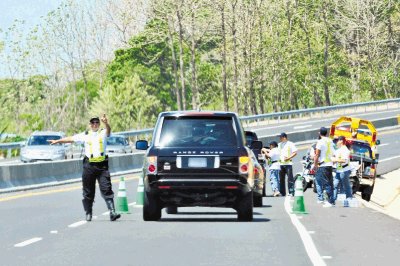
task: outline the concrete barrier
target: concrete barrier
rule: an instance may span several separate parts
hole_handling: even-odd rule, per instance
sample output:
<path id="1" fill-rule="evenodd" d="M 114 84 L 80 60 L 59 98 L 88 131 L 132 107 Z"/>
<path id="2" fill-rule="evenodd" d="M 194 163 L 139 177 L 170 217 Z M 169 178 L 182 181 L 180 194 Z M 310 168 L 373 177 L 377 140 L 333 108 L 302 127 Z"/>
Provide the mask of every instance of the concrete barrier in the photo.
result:
<path id="1" fill-rule="evenodd" d="M 314 129 L 309 129 L 305 131 L 291 132 L 286 132 L 288 136 L 288 139 L 293 142 L 300 142 L 312 140 L 317 140 L 319 128 L 312 128 Z M 385 128 L 399 125 L 399 122 L 398 117 L 390 117 L 392 118 L 388 118 L 376 120 L 371 121 L 377 129 L 381 128 Z M 262 136 L 258 138 L 263 142 L 264 146 L 267 146 L 271 141 L 275 141 L 279 142 L 279 137 L 276 135 L 271 135 L 267 136 Z M 325 126 L 329 129 L 330 125 Z M 378 132 L 378 140 L 379 138 L 379 130 Z"/>
<path id="2" fill-rule="evenodd" d="M 82 173 L 82 159 L 73 159 L 75 160 L 34 163 L 0 166 L 0 190 L 3 189 L 13 187 L 27 186 L 46 183 L 60 182 L 72 179 L 80 178 Z M 118 155 L 109 157 L 109 164 L 111 173 L 131 170 L 140 168 L 143 163 L 143 157 L 144 153 L 138 153 L 140 154 Z"/>

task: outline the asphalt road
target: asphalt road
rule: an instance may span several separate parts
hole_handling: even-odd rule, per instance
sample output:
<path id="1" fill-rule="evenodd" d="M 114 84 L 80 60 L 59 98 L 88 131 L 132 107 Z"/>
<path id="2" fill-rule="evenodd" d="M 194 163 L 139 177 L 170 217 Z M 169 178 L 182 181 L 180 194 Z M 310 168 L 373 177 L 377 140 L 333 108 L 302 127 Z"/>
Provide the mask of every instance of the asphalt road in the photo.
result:
<path id="1" fill-rule="evenodd" d="M 81 191 L 80 184 L 75 184 L 32 191 L 0 195 L 0 231 L 1 235 L 0 242 L 1 265 L 186 265 L 312 265 L 311 261 L 305 249 L 310 247 L 310 243 L 304 241 L 291 220 L 295 219 L 304 226 L 304 232 L 311 238 L 317 250 L 319 259 L 329 265 L 396 265 L 400 256 L 400 230 L 399 221 L 366 208 L 348 208 L 338 207 L 326 209 L 316 204 L 315 194 L 309 189 L 305 194 L 305 204 L 309 214 L 289 216 L 283 204 L 291 198 L 281 197 L 264 197 L 264 207 L 254 209 L 254 222 L 237 222 L 235 210 L 220 208 L 180 208 L 177 215 L 164 214 L 159 222 L 142 222 L 142 208 L 130 206 L 131 214 L 125 214 L 117 222 L 109 222 L 105 205 L 98 192 L 93 214 L 98 217 L 89 223 L 82 222 L 84 215 L 81 205 Z M 128 203 L 135 202 L 137 179 L 127 181 Z M 114 184 L 115 191 L 119 184 Z"/>
<path id="2" fill-rule="evenodd" d="M 280 197 L 265 197 L 263 208 L 255 208 L 254 222 L 237 222 L 234 209 L 212 208 L 181 208 L 178 215 L 167 215 L 164 211 L 162 219 L 158 222 L 142 222 L 142 209 L 134 205 L 130 206 L 131 214 L 126 214 L 117 222 L 109 222 L 106 210 L 106 206 L 98 191 L 94 211 L 95 219 L 89 223 L 83 222 L 84 216 L 81 204 L 81 184 L 74 184 L 24 192 L 0 194 L 0 247 L 1 265 L 186 265 L 312 265 L 312 262 L 319 261 L 328 265 L 397 265 L 400 258 L 400 228 L 398 220 L 364 207 L 352 208 L 337 207 L 325 209 L 316 203 L 316 198 L 311 189 L 305 192 L 305 204 L 309 215 L 290 215 L 285 207 L 290 205 L 290 198 Z M 400 167 L 400 149 L 399 128 L 378 133 L 382 144 L 379 147 L 380 159 L 377 173 L 382 174 Z M 331 120 L 327 119 L 322 121 L 313 120 L 311 127 L 307 121 L 276 128 L 276 133 L 283 131 L 291 131 L 289 127 L 301 127 L 305 129 L 329 124 Z M 133 204 L 136 200 L 137 179 L 132 179 L 127 182 L 128 203 Z M 299 155 L 295 158 L 294 173 L 301 170 L 300 160 L 308 148 L 308 145 L 298 145 Z M 117 182 L 113 190 L 117 192 Z"/>

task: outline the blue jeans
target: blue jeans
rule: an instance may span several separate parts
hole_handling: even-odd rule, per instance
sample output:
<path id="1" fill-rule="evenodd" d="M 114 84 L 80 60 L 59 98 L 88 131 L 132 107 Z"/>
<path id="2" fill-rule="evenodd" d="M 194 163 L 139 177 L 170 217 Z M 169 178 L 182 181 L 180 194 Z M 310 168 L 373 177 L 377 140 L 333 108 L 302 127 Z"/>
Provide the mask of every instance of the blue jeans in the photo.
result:
<path id="1" fill-rule="evenodd" d="M 319 167 L 316 173 L 315 178 L 317 193 L 318 200 L 323 201 L 324 201 L 323 190 L 325 189 L 326 192 L 328 196 L 328 199 L 329 203 L 334 204 L 335 200 L 333 196 L 333 182 L 332 169 L 331 165 L 326 167 Z"/>
<path id="2" fill-rule="evenodd" d="M 276 169 L 271 169 L 269 170 L 270 174 L 270 178 L 271 186 L 273 192 L 279 191 L 279 176 L 280 170 Z"/>
<path id="3" fill-rule="evenodd" d="M 334 181 L 334 200 L 338 199 L 337 198 L 337 195 L 339 191 L 346 194 L 346 198 L 352 198 L 352 190 L 350 182 L 349 177 L 351 173 L 351 169 L 347 171 L 338 173 L 337 172 Z"/>

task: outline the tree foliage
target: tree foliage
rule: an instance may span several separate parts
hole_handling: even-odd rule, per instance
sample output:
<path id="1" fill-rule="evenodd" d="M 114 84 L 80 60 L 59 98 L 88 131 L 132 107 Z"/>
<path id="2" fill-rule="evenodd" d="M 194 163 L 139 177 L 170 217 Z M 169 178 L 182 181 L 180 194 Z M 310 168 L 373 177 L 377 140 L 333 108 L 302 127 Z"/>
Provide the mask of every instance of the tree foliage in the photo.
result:
<path id="1" fill-rule="evenodd" d="M 73 132 L 86 127 L 88 114 L 108 113 L 114 131 L 151 127 L 160 111 L 193 109 L 228 110 L 245 115 L 354 102 L 400 97 L 399 61 L 400 57 L 400 1 L 390 0 L 166 0 L 161 1 L 149 0 L 93 0 L 87 1 L 65 0 L 61 6 L 44 18 L 43 24 L 35 27 L 25 39 L 20 35 L 24 22 L 17 22 L 2 34 L 0 49 L 3 66 L 7 66 L 8 77 L 0 81 L 0 110 L 6 117 L 0 126 L 17 133 L 25 133 L 35 129 L 54 129 Z"/>

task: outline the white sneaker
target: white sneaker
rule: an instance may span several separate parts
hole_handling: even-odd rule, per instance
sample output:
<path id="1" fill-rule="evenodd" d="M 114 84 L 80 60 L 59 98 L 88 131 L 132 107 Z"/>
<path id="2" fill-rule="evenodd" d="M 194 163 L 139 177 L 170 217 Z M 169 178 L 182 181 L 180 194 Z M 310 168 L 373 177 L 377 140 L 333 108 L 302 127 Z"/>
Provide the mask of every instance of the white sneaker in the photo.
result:
<path id="1" fill-rule="evenodd" d="M 324 202 L 326 203 L 322 206 L 325 208 L 335 207 L 334 206 L 334 205 L 328 202 Z"/>

